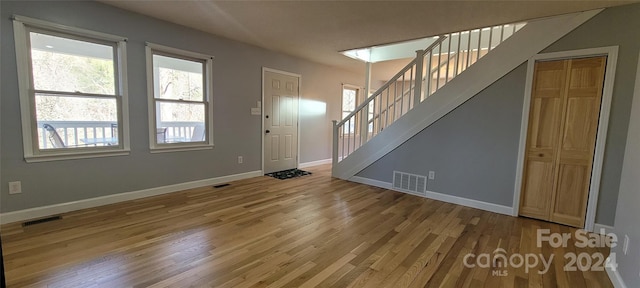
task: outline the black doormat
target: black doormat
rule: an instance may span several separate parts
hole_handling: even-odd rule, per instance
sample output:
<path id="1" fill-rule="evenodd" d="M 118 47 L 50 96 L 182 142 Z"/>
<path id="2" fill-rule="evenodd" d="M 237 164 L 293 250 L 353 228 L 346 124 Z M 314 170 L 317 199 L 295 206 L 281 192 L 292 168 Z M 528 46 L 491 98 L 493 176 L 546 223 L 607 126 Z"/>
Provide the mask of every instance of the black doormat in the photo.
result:
<path id="1" fill-rule="evenodd" d="M 313 173 L 297 169 L 291 169 L 287 170 L 270 173 L 264 175 L 276 178 L 282 180 L 289 179 L 306 175 L 309 175 Z"/>

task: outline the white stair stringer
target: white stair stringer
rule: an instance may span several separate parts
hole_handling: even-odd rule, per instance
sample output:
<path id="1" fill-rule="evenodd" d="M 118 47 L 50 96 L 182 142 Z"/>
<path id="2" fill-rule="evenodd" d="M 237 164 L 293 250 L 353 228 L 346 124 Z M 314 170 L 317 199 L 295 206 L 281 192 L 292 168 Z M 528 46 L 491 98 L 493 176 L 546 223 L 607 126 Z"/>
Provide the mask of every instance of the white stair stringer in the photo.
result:
<path id="1" fill-rule="evenodd" d="M 341 161 L 333 164 L 332 176 L 347 180 L 399 146 L 486 88 L 529 59 L 603 10 L 599 9 L 532 21 L 475 63 L 406 114 L 401 117 L 370 140 Z"/>

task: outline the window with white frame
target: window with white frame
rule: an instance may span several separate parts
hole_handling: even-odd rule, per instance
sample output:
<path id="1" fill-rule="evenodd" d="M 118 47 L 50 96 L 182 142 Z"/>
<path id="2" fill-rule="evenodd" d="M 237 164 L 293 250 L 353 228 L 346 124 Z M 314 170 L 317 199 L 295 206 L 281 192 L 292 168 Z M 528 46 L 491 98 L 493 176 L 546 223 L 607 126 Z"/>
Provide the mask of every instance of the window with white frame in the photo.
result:
<path id="1" fill-rule="evenodd" d="M 159 45 L 147 43 L 147 55 L 150 119 L 150 144 L 152 150 L 163 150 L 170 151 L 175 150 L 208 148 L 212 147 L 212 107 L 211 103 L 212 95 L 211 74 L 213 57 L 201 54 Z"/>
<path id="2" fill-rule="evenodd" d="M 349 85 L 343 85 L 342 92 L 342 119 L 345 119 L 348 115 L 354 111 L 358 105 L 359 91 L 360 89 L 357 87 Z M 349 121 L 345 124 L 349 124 L 348 125 L 346 133 L 350 133 L 351 134 L 355 133 L 356 129 L 357 115 L 355 120 Z"/>
<path id="3" fill-rule="evenodd" d="M 40 161 L 87 157 L 105 154 L 122 155 L 128 148 L 123 131 L 126 126 L 126 74 L 124 62 L 126 39 L 122 37 L 61 25 L 30 18 L 14 16 L 14 33 L 16 41 L 16 55 L 18 66 L 25 157 L 26 161 Z"/>

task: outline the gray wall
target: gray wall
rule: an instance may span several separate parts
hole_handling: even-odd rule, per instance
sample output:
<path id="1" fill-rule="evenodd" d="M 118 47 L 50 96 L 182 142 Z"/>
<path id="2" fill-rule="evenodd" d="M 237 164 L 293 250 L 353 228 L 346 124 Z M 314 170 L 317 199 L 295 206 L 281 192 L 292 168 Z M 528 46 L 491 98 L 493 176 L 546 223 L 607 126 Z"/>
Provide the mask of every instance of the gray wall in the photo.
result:
<path id="1" fill-rule="evenodd" d="M 636 90 L 633 102 L 626 146 L 625 158 L 620 182 L 619 199 L 616 212 L 614 231 L 618 238 L 618 246 L 614 248 L 612 252 L 616 253 L 616 259 L 619 265 L 618 268 L 621 276 L 627 287 L 640 287 L 640 277 L 638 273 L 640 272 L 640 231 L 638 224 L 640 217 L 640 209 L 637 208 L 640 203 L 640 165 L 640 121 L 640 75 L 636 75 Z M 629 236 L 630 242 L 628 254 L 624 255 L 622 248 L 625 234 Z"/>
<path id="2" fill-rule="evenodd" d="M 605 46 L 619 46 L 619 55 L 616 72 L 611 111 L 601 183 L 600 192 L 596 216 L 596 223 L 608 225 L 613 225 L 614 221 L 626 140 L 635 79 L 636 67 L 638 60 L 638 52 L 640 48 L 640 3 L 607 9 L 574 31 L 547 48 L 544 52 L 553 52 Z"/>
<path id="3" fill-rule="evenodd" d="M 252 171 L 261 170 L 261 117 L 250 115 L 250 110 L 261 98 L 261 70 L 264 66 L 302 75 L 301 108 L 300 163 L 331 158 L 331 119 L 338 119 L 340 111 L 341 82 L 363 85 L 364 76 L 218 37 L 181 26 L 129 12 L 96 2 L 73 1 L 63 2 L 1 1 L 0 23 L 2 48 L 0 54 L 2 64 L 1 103 L 1 155 L 0 212 L 6 212 L 72 201 Z M 13 32 L 10 17 L 15 14 L 127 37 L 131 154 L 127 156 L 33 163 L 26 163 L 23 158 L 18 89 Z M 149 150 L 144 41 L 214 55 L 214 136 L 215 146 L 213 150 L 151 154 Z M 23 194 L 9 195 L 7 181 L 22 181 Z M 237 164 L 238 155 L 244 156 L 244 164 Z"/>
<path id="4" fill-rule="evenodd" d="M 430 181 L 428 190 L 508 206 L 512 205 L 522 105 L 526 73 L 522 65 L 503 78 L 378 161 L 359 173 L 358 176 L 390 182 L 394 170 L 424 175 L 430 170 L 436 171 L 436 181 Z M 544 52 L 550 52 L 619 45 L 619 53 L 612 104 L 596 223 L 608 225 L 613 225 L 617 200 L 634 80 L 635 71 L 640 45 L 640 4 L 607 9 L 547 48 Z"/>
<path id="5" fill-rule="evenodd" d="M 524 79 L 526 75 L 526 63 L 518 67 L 468 101 L 433 124 L 361 172 L 357 176 L 388 182 L 392 182 L 392 174 L 394 170 L 426 176 L 429 171 L 436 171 L 435 180 L 428 180 L 427 190 L 502 205 L 511 206 L 513 199 L 513 190 L 515 178 L 515 166 L 518 150 L 521 113 L 524 87 Z"/>

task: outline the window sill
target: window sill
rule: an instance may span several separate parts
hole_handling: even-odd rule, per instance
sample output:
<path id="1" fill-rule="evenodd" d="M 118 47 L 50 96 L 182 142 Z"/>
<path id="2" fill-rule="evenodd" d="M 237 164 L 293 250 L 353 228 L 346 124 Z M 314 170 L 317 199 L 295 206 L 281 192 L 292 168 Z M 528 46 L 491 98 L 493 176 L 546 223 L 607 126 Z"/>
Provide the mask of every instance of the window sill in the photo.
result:
<path id="1" fill-rule="evenodd" d="M 127 156 L 130 154 L 130 150 L 126 149 L 127 150 L 107 151 L 93 152 L 67 153 L 46 154 L 42 155 L 33 155 L 25 156 L 25 161 L 28 163 L 32 163 L 54 161 L 72 160 L 79 159 L 99 158 L 103 157 L 122 156 Z"/>
<path id="2" fill-rule="evenodd" d="M 151 153 L 165 153 L 174 152 L 191 151 L 208 150 L 212 150 L 215 146 L 211 144 L 207 144 L 205 145 L 194 145 L 184 146 L 155 147 L 151 147 L 150 150 Z"/>

